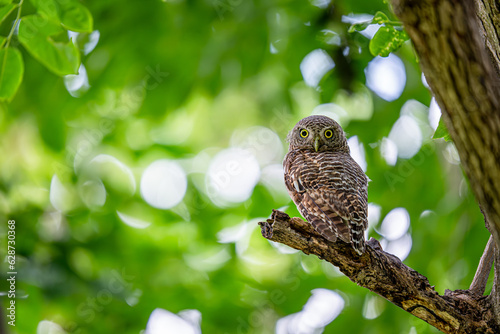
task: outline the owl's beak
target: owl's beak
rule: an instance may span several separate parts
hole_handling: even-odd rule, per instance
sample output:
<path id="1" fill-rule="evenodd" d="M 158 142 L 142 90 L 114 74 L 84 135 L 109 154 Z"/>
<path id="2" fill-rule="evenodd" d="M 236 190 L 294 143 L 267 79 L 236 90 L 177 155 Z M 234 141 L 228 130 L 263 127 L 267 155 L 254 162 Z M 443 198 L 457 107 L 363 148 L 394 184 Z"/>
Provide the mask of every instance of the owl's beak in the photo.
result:
<path id="1" fill-rule="evenodd" d="M 314 139 L 314 147 L 316 152 L 318 152 L 319 148 L 320 142 L 319 143 L 320 139 L 319 136 L 316 136 Z"/>

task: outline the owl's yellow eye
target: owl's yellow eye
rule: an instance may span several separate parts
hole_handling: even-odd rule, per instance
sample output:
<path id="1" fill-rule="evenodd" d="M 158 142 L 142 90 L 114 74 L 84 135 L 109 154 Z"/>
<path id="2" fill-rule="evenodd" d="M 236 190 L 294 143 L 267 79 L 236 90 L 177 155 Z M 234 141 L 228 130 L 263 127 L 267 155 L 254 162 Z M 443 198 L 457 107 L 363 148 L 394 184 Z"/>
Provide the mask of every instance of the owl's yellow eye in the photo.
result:
<path id="1" fill-rule="evenodd" d="M 309 134 L 307 130 L 306 129 L 302 129 L 300 132 L 300 136 L 303 138 L 306 138 L 308 135 Z"/>
<path id="2" fill-rule="evenodd" d="M 333 131 L 329 129 L 325 131 L 324 134 L 325 138 L 329 139 L 332 138 L 333 134 Z"/>

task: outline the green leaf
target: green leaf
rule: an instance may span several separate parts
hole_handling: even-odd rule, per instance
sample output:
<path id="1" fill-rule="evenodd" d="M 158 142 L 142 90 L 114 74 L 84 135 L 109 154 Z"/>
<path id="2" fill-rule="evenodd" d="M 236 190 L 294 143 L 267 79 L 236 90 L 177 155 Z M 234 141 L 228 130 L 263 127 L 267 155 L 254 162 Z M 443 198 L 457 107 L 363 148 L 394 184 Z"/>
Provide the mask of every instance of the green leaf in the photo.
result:
<path id="1" fill-rule="evenodd" d="M 400 48 L 404 42 L 408 40 L 409 38 L 407 34 L 404 30 L 396 30 L 393 26 L 381 26 L 370 42 L 369 49 L 372 55 L 377 56 L 387 57 L 390 53 Z"/>
<path id="2" fill-rule="evenodd" d="M 378 11 L 374 16 L 372 20 L 372 23 L 375 24 L 382 24 L 390 22 L 389 18 L 382 12 Z"/>
<path id="3" fill-rule="evenodd" d="M 62 5 L 62 12 L 61 21 L 63 25 L 66 29 L 78 32 L 92 32 L 93 28 L 93 19 L 91 14 L 89 10 L 84 6 L 77 1 L 67 1 L 63 7 Z"/>
<path id="4" fill-rule="evenodd" d="M 443 121 L 443 118 L 441 117 L 437 128 L 432 138 L 435 139 L 443 138 L 446 142 L 452 141 L 449 133 Z"/>
<path id="5" fill-rule="evenodd" d="M 39 14 L 44 17 L 54 21 L 58 23 L 61 23 L 59 17 L 60 13 L 60 9 L 59 6 L 56 1 L 52 0 L 31 0 L 32 4 L 37 8 L 38 14 Z"/>
<path id="6" fill-rule="evenodd" d="M 55 41 L 53 37 L 65 32 L 61 26 L 44 18 L 39 15 L 30 15 L 22 18 L 20 23 L 18 36 L 19 40 L 32 56 L 54 73 L 60 76 L 71 74 L 76 74 L 80 65 L 80 55 L 78 49 L 72 41 Z"/>
<path id="7" fill-rule="evenodd" d="M 24 66 L 22 57 L 20 51 L 16 48 L 11 47 L 0 49 L 0 101 L 9 101 L 13 98 L 19 87 L 22 81 Z"/>
<path id="8" fill-rule="evenodd" d="M 351 33 L 358 31 L 362 31 L 366 29 L 371 23 L 373 21 L 369 20 L 371 21 L 365 21 L 353 24 L 349 27 L 348 32 Z"/>
<path id="9" fill-rule="evenodd" d="M 39 14 L 53 21 L 61 24 L 66 29 L 77 32 L 91 32 L 93 29 L 93 20 L 91 14 L 88 9 L 76 0 L 30 0 L 38 10 Z"/>
<path id="10" fill-rule="evenodd" d="M 8 4 L 12 3 L 12 0 L 0 0 L 0 6 L 8 5 Z"/>
<path id="11" fill-rule="evenodd" d="M 356 23 L 351 25 L 349 29 L 348 30 L 349 33 L 353 33 L 353 32 L 365 30 L 370 24 L 380 24 L 378 25 L 386 24 L 389 26 L 394 26 L 394 25 L 398 26 L 402 25 L 400 22 L 392 21 L 387 17 L 387 15 L 382 12 L 378 11 L 371 20 Z"/>
<path id="12" fill-rule="evenodd" d="M 0 8 L 0 23 L 2 23 L 10 14 L 17 6 L 16 4 L 8 4 Z"/>

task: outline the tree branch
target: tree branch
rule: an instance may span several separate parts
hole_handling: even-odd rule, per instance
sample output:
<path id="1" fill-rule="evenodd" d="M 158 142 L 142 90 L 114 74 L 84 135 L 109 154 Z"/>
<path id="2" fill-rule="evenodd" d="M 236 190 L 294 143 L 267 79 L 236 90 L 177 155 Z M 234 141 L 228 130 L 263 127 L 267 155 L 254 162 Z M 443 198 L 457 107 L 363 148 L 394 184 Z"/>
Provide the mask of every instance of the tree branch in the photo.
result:
<path id="1" fill-rule="evenodd" d="M 494 260 L 494 244 L 492 236 L 490 236 L 482 256 L 479 263 L 477 270 L 469 289 L 470 292 L 480 296 L 484 294 L 488 279 Z"/>
<path id="2" fill-rule="evenodd" d="M 372 238 L 367 244 L 366 251 L 362 256 L 358 256 L 350 245 L 341 242 L 331 243 L 316 233 L 310 225 L 299 218 L 290 218 L 287 214 L 273 209 L 272 218 L 260 223 L 263 236 L 270 240 L 282 243 L 308 254 L 312 254 L 331 263 L 336 266 L 348 277 L 354 282 L 378 294 L 404 310 L 427 322 L 445 333 L 498 333 L 499 329 L 494 318 L 488 298 L 478 296 L 466 290 L 446 291 L 444 296 L 440 296 L 429 283 L 426 277 L 405 265 L 396 257 L 382 250 L 378 241 Z"/>

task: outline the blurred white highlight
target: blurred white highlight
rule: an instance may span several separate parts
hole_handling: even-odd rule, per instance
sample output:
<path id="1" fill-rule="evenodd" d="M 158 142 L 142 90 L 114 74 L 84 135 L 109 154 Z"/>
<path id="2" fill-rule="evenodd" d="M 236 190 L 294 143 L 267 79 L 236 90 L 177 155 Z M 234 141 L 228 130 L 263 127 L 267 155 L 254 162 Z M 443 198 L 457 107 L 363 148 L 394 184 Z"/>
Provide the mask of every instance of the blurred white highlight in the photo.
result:
<path id="1" fill-rule="evenodd" d="M 322 35 L 323 33 L 322 39 L 326 44 L 340 46 L 342 42 L 341 38 L 339 34 L 331 30 L 327 29 L 325 29 L 321 30 Z"/>
<path id="2" fill-rule="evenodd" d="M 208 169 L 205 180 L 206 190 L 209 196 L 214 203 L 219 206 L 227 206 L 233 203 L 239 203 L 245 201 L 251 196 L 252 192 L 260 177 L 260 168 L 257 160 L 254 155 L 247 150 L 236 148 L 229 148 L 218 153 L 212 160 Z"/>
<path id="3" fill-rule="evenodd" d="M 281 162 L 283 155 L 283 146 L 279 136 L 275 132 L 268 128 L 260 126 L 255 126 L 243 130 L 235 131 L 232 136 L 230 142 L 231 146 L 247 150 L 249 152 L 255 157 L 261 166 L 274 162 Z"/>
<path id="4" fill-rule="evenodd" d="M 310 1 L 312 5 L 320 8 L 323 9 L 327 8 L 330 3 L 330 0 L 310 0 Z"/>
<path id="5" fill-rule="evenodd" d="M 85 66 L 81 64 L 78 71 L 78 74 L 72 74 L 64 76 L 64 83 L 67 90 L 71 96 L 75 97 L 79 97 L 90 88 L 89 82 Z"/>
<path id="6" fill-rule="evenodd" d="M 409 254 L 412 247 L 412 239 L 408 231 L 410 224 L 410 218 L 406 209 L 402 208 L 395 208 L 388 213 L 384 219 L 378 232 L 378 233 L 384 237 L 380 242 L 382 247 L 385 251 L 398 257 L 402 262 Z"/>
<path id="7" fill-rule="evenodd" d="M 56 174 L 54 174 L 51 181 L 49 198 L 52 205 L 55 209 L 61 212 L 65 212 L 71 210 L 74 205 L 70 191 L 61 182 Z"/>
<path id="8" fill-rule="evenodd" d="M 338 122 L 341 126 L 345 126 L 350 119 L 350 117 L 346 110 L 340 106 L 334 103 L 324 103 L 326 104 L 321 104 L 315 107 L 310 115 L 321 115 L 329 117 L 333 119 Z"/>
<path id="9" fill-rule="evenodd" d="M 368 228 L 366 232 L 367 232 L 377 225 L 380 219 L 381 215 L 381 206 L 373 203 L 368 203 L 368 218 L 367 216 L 368 222 Z"/>
<path id="10" fill-rule="evenodd" d="M 363 317 L 367 319 L 374 319 L 378 317 L 382 313 L 385 308 L 385 300 L 377 296 L 368 296 L 370 295 L 366 296 L 364 304 L 362 314 L 363 312 Z"/>
<path id="11" fill-rule="evenodd" d="M 317 87 L 319 83 L 326 73 L 335 67 L 335 63 L 325 50 L 320 49 L 316 49 L 311 52 L 305 56 L 300 65 L 300 69 L 305 82 L 308 86 L 313 87 Z"/>
<path id="12" fill-rule="evenodd" d="M 105 154 L 99 154 L 89 162 L 88 167 L 90 171 L 97 174 L 101 179 L 106 181 L 106 184 L 118 191 L 131 195 L 135 193 L 136 189 L 136 185 L 135 178 L 130 168 L 113 156 Z"/>
<path id="13" fill-rule="evenodd" d="M 408 213 L 405 208 L 395 208 L 388 213 L 383 220 L 380 229 L 378 233 L 382 235 L 385 239 L 390 240 L 394 240 L 398 239 L 404 235 L 408 231 L 410 224 L 410 218 Z"/>
<path id="14" fill-rule="evenodd" d="M 249 246 L 251 236 L 254 229 L 258 226 L 257 223 L 266 219 L 264 218 L 256 218 L 249 221 L 245 221 L 237 225 L 233 226 L 227 227 L 223 229 L 217 233 L 217 238 L 219 243 L 235 243 L 235 248 L 237 256 L 242 256 Z"/>
<path id="15" fill-rule="evenodd" d="M 394 255 L 398 257 L 403 262 L 409 254 L 411 250 L 412 246 L 412 240 L 411 235 L 408 233 L 395 240 L 387 240 L 385 239 L 381 240 L 381 245 L 384 250 L 385 251 Z"/>
<path id="16" fill-rule="evenodd" d="M 183 257 L 187 265 L 191 267 L 192 269 L 204 272 L 209 272 L 217 270 L 221 268 L 227 261 L 231 259 L 231 256 L 226 248 L 215 248 L 199 254 L 190 255 L 186 254 Z"/>
<path id="17" fill-rule="evenodd" d="M 373 15 L 367 14 L 350 14 L 348 15 L 343 15 L 342 18 L 342 22 L 352 24 L 359 23 L 367 21 L 371 21 L 373 19 Z M 359 32 L 362 35 L 371 40 L 380 27 L 380 25 L 376 24 L 371 24 L 367 26 L 367 28 Z"/>
<path id="18" fill-rule="evenodd" d="M 64 217 L 60 211 L 56 211 L 52 212 L 47 212 L 42 215 L 39 219 L 38 228 L 38 233 L 41 239 L 48 242 L 59 241 L 63 240 L 67 238 L 69 234 L 69 230 L 67 222 Z"/>
<path id="19" fill-rule="evenodd" d="M 421 75 L 421 79 L 422 83 L 424 86 L 425 87 L 428 89 L 430 88 L 427 81 L 425 76 L 423 72 Z"/>
<path id="20" fill-rule="evenodd" d="M 142 290 L 138 289 L 135 289 L 131 294 L 125 297 L 125 300 L 128 305 L 133 307 L 133 306 L 137 305 L 143 293 Z"/>
<path id="21" fill-rule="evenodd" d="M 157 308 L 151 314 L 147 324 L 145 334 L 201 334 L 200 324 L 201 320 L 201 313 L 197 310 L 186 310 L 182 311 L 177 315 L 166 310 Z"/>
<path id="22" fill-rule="evenodd" d="M 447 161 L 451 164 L 458 165 L 460 162 L 460 158 L 457 150 L 454 144 L 450 142 L 451 143 L 447 143 L 445 150 L 443 151 L 443 155 Z"/>
<path id="23" fill-rule="evenodd" d="M 93 51 L 96 46 L 98 43 L 100 36 L 100 32 L 97 30 L 96 30 L 89 34 L 87 43 L 84 44 L 84 54 L 86 55 Z"/>
<path id="24" fill-rule="evenodd" d="M 175 162 L 165 159 L 160 159 L 152 163 L 147 167 L 142 176 L 140 185 L 141 195 L 147 203 L 156 208 L 163 209 L 170 209 L 181 202 L 187 190 L 187 178 L 183 169 Z"/>
<path id="25" fill-rule="evenodd" d="M 360 143 L 357 136 L 353 136 L 348 139 L 348 145 L 350 149 L 350 153 L 351 157 L 355 160 L 362 169 L 365 173 L 366 172 L 367 164 L 365 157 L 365 153 L 363 143 Z"/>
<path id="26" fill-rule="evenodd" d="M 406 76 L 404 64 L 397 56 L 391 53 L 388 57 L 383 58 L 378 56 L 371 61 L 365 70 L 366 76 L 366 83 L 369 88 L 384 100 L 389 101 L 393 101 L 400 97 L 404 89 L 406 82 Z"/>
<path id="27" fill-rule="evenodd" d="M 441 110 L 434 97 L 433 97 L 430 104 L 428 117 L 430 126 L 435 130 L 437 129 L 441 115 Z"/>
<path id="28" fill-rule="evenodd" d="M 397 146 L 393 141 L 386 137 L 384 137 L 381 144 L 380 151 L 382 156 L 388 165 L 393 166 L 396 164 L 398 155 L 398 150 Z"/>
<path id="29" fill-rule="evenodd" d="M 270 44 L 270 53 L 273 54 L 277 54 L 279 52 L 277 48 L 274 46 L 272 42 Z"/>
<path id="30" fill-rule="evenodd" d="M 268 189 L 275 198 L 277 200 L 283 200 L 287 202 L 289 201 L 288 192 L 285 185 L 284 180 L 284 173 L 283 169 L 282 164 L 273 164 L 262 168 L 261 181 Z"/>
<path id="31" fill-rule="evenodd" d="M 283 318 L 279 319 L 276 325 L 276 334 L 305 334 L 322 333 L 324 327 L 333 321 L 342 311 L 345 303 L 343 298 L 337 293 L 331 290 L 323 289 L 314 289 L 311 296 L 300 312 L 292 314 Z"/>
<path id="32" fill-rule="evenodd" d="M 78 189 L 80 197 L 85 204 L 89 208 L 96 208 L 101 207 L 105 204 L 106 198 L 106 190 L 103 183 L 100 179 L 86 181 L 80 185 Z"/>
<path id="33" fill-rule="evenodd" d="M 54 322 L 46 320 L 43 320 L 38 323 L 36 334 L 65 334 L 66 332 L 60 325 Z"/>
<path id="34" fill-rule="evenodd" d="M 273 248 L 275 248 L 279 253 L 284 254 L 294 254 L 299 252 L 299 250 L 292 248 L 284 244 L 272 241 L 269 241 L 269 242 Z"/>
<path id="35" fill-rule="evenodd" d="M 407 115 L 402 115 L 395 123 L 390 131 L 388 139 L 392 141 L 396 145 L 397 149 L 397 153 L 399 157 L 408 159 L 412 157 L 419 152 L 423 142 L 422 133 L 419 126 L 416 121 L 415 118 Z"/>
<path id="36" fill-rule="evenodd" d="M 117 211 L 117 214 L 122 221 L 127 225 L 134 228 L 141 229 L 147 228 L 152 223 L 138 219 Z"/>

